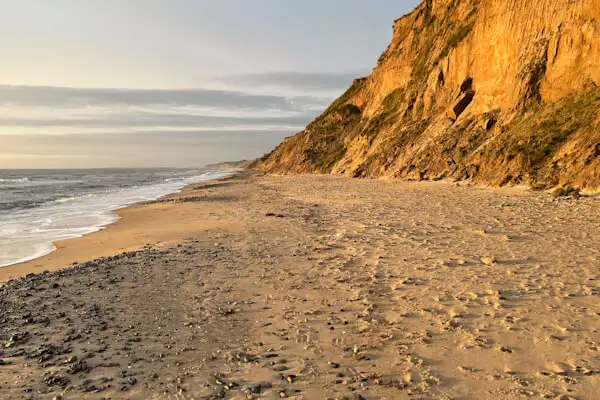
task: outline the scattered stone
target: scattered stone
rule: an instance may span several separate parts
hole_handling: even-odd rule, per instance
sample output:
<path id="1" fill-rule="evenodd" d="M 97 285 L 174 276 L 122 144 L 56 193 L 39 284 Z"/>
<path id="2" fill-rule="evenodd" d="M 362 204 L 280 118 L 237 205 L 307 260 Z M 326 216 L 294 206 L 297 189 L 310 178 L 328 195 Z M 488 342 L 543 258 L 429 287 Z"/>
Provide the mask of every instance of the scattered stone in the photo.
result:
<path id="1" fill-rule="evenodd" d="M 87 363 L 86 361 L 82 360 L 81 361 L 77 361 L 71 364 L 67 367 L 66 372 L 71 375 L 73 375 L 84 372 L 88 372 L 92 369 L 91 368 Z"/>
<path id="2" fill-rule="evenodd" d="M 215 382 L 216 384 L 221 386 L 226 385 L 225 381 L 220 377 L 216 377 Z"/>
<path id="3" fill-rule="evenodd" d="M 244 352 L 238 352 L 235 356 L 235 360 L 245 363 L 250 363 L 259 361 L 259 358 L 257 357 Z"/>
<path id="4" fill-rule="evenodd" d="M 24 332 L 22 333 L 17 333 L 13 334 L 5 344 L 4 348 L 10 348 L 15 346 L 16 345 L 21 344 L 25 344 L 29 339 L 29 334 L 28 332 Z"/>
<path id="5" fill-rule="evenodd" d="M 564 197 L 570 196 L 575 199 L 580 199 L 581 195 L 581 194 L 580 190 L 567 185 L 568 186 L 560 187 L 556 188 L 550 192 L 551 197 L 555 199 L 559 198 Z"/>
<path id="6" fill-rule="evenodd" d="M 584 376 L 591 376 L 597 373 L 597 371 L 592 370 L 585 368 L 584 368 L 582 372 Z"/>
<path id="7" fill-rule="evenodd" d="M 246 386 L 242 388 L 242 392 L 248 395 L 249 394 L 259 394 L 263 392 L 265 390 L 272 388 L 272 384 L 267 382 L 263 382 L 254 385 L 248 386 Z"/>
<path id="8" fill-rule="evenodd" d="M 499 346 L 498 350 L 499 349 L 502 352 L 508 353 L 512 353 L 513 351 L 509 348 L 505 346 Z"/>
<path id="9" fill-rule="evenodd" d="M 214 388 L 213 396 L 218 399 L 225 398 L 226 396 L 226 390 L 224 386 L 218 386 Z"/>
<path id="10" fill-rule="evenodd" d="M 73 356 L 75 355 L 68 357 L 66 361 L 64 362 L 70 364 L 71 364 L 77 361 L 78 361 L 78 360 L 77 356 Z"/>
<path id="11" fill-rule="evenodd" d="M 490 257 L 486 256 L 480 259 L 483 264 L 488 265 L 493 265 L 497 263 L 497 261 L 494 257 Z"/>
<path id="12" fill-rule="evenodd" d="M 70 382 L 71 381 L 67 378 L 53 373 L 48 373 L 44 375 L 43 381 L 47 386 L 52 387 L 58 386 L 63 388 L 67 386 Z"/>
<path id="13" fill-rule="evenodd" d="M 550 194 L 552 198 L 556 199 L 557 198 L 566 196 L 566 192 L 564 188 L 560 187 L 553 190 L 552 191 Z"/>
<path id="14" fill-rule="evenodd" d="M 83 388 L 83 392 L 88 393 L 97 393 L 101 391 L 101 390 L 94 385 L 88 385 L 90 386 L 86 386 Z"/>

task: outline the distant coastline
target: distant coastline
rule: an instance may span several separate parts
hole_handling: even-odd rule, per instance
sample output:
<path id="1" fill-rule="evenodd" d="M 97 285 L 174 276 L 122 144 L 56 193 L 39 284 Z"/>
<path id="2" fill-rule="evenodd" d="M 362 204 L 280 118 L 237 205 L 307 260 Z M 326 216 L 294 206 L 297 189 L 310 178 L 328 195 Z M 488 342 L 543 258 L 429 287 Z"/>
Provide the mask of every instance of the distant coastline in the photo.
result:
<path id="1" fill-rule="evenodd" d="M 243 159 L 245 160 L 231 161 L 226 161 L 207 165 L 206 168 L 223 169 L 246 169 L 250 167 L 250 165 L 255 161 L 253 160 L 247 160 Z"/>

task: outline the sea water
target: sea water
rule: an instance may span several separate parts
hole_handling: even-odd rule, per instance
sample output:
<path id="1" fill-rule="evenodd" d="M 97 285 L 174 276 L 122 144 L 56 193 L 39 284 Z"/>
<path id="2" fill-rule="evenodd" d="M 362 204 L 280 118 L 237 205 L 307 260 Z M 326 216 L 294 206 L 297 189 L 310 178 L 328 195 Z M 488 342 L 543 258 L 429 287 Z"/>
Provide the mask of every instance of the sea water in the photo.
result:
<path id="1" fill-rule="evenodd" d="M 0 170 L 0 267 L 28 261 L 48 254 L 56 249 L 54 242 L 61 240 L 78 237 L 99 230 L 116 221 L 119 217 L 112 211 L 137 202 L 152 200 L 177 191 L 187 184 L 214 179 L 231 173 L 232 171 L 209 169 L 98 169 L 96 170 Z"/>

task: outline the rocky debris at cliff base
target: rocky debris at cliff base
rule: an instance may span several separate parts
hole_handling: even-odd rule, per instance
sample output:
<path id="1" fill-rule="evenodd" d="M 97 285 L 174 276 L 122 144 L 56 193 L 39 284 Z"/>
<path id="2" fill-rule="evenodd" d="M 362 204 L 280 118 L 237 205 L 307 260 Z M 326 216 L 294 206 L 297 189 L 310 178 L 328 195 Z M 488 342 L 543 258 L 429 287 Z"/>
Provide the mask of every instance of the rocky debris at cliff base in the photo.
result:
<path id="1" fill-rule="evenodd" d="M 574 188 L 570 186 L 563 186 L 565 187 L 560 187 L 553 189 L 550 193 L 551 197 L 555 199 L 567 197 L 571 197 L 576 200 L 580 199 L 581 197 L 581 191 L 578 189 Z"/>

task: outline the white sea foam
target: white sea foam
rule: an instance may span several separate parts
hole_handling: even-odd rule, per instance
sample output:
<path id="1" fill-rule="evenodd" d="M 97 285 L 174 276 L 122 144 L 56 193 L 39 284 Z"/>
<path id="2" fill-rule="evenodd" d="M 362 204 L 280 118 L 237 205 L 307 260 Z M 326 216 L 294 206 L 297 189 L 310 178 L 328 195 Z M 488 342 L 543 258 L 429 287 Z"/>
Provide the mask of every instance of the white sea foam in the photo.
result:
<path id="1" fill-rule="evenodd" d="M 25 177 L 23 178 L 5 179 L 0 179 L 0 183 L 22 183 L 29 182 L 29 178 Z"/>
<path id="2" fill-rule="evenodd" d="M 88 194 L 80 196 L 65 197 L 61 198 L 55 200 L 56 203 L 64 203 L 78 200 L 91 197 L 95 197 L 98 195 L 94 193 L 90 193 L 92 194 Z"/>
<path id="3" fill-rule="evenodd" d="M 213 170 L 193 177 L 169 180 L 153 185 L 132 187 L 80 196 L 65 197 L 38 207 L 29 209 L 23 209 L 6 214 L 0 214 L 0 267 L 6 266 L 28 261 L 48 254 L 56 249 L 54 243 L 58 241 L 82 236 L 99 230 L 116 221 L 118 217 L 113 211 L 134 203 L 152 200 L 177 191 L 188 184 L 217 178 L 231 173 L 231 171 L 217 171 Z"/>

